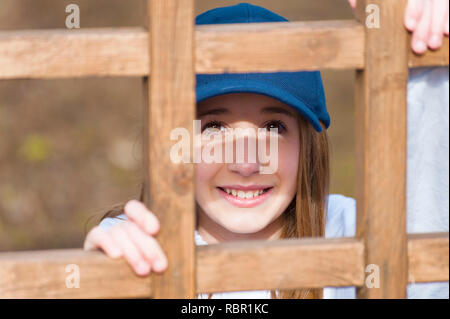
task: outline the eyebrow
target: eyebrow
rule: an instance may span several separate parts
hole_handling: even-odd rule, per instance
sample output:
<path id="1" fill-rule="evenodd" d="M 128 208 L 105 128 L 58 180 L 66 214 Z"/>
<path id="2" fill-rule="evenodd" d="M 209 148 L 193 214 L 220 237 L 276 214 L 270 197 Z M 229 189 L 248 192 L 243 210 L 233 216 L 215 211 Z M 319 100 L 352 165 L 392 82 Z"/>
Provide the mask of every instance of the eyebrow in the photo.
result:
<path id="1" fill-rule="evenodd" d="M 284 114 L 290 117 L 295 118 L 297 117 L 290 111 L 284 108 L 276 106 L 271 106 L 269 107 L 265 107 L 262 111 L 262 113 L 267 113 L 272 114 L 277 113 Z"/>
<path id="2" fill-rule="evenodd" d="M 198 114 L 199 118 L 200 117 L 208 115 L 217 115 L 230 113 L 228 112 L 230 111 L 224 108 L 214 108 L 216 109 L 211 109 L 206 111 L 200 112 Z"/>

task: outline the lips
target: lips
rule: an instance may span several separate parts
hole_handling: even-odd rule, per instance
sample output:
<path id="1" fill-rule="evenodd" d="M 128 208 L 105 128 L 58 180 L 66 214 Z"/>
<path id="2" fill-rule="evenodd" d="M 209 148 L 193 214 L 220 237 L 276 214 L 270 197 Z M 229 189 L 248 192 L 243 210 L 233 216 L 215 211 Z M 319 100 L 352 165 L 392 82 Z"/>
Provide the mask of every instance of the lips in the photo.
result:
<path id="1" fill-rule="evenodd" d="M 217 187 L 220 196 L 235 206 L 243 208 L 249 208 L 257 206 L 264 202 L 267 198 L 271 195 L 273 187 L 268 185 L 256 185 L 246 186 L 234 185 L 225 186 Z"/>

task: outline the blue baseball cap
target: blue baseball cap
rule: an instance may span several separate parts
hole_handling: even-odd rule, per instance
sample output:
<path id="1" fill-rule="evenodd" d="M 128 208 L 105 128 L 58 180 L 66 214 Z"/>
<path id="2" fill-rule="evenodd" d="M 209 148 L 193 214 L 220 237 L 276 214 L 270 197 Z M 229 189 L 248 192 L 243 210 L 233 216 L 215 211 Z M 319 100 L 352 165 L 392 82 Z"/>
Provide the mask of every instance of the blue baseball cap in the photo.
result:
<path id="1" fill-rule="evenodd" d="M 325 96 L 320 71 L 301 71 L 297 72 L 251 73 L 196 74 L 196 91 L 197 103 L 212 97 L 232 93 L 253 93 L 262 94 L 276 99 L 292 107 L 302 115 L 312 124 L 316 131 L 321 132 L 322 128 L 319 121 L 323 122 L 327 129 L 330 124 L 330 118 L 326 108 Z M 196 16 L 196 25 L 239 23 L 272 22 L 287 22 L 288 20 L 275 13 L 264 8 L 246 3 L 213 9 Z"/>

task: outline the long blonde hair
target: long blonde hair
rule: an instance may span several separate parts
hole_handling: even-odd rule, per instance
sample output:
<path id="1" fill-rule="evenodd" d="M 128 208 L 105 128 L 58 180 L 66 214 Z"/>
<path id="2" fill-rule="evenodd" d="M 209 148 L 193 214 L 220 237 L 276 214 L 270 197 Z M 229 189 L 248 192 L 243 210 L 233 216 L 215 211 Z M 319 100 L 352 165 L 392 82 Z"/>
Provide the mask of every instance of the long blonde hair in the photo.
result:
<path id="1" fill-rule="evenodd" d="M 319 134 L 304 117 L 299 116 L 300 146 L 298 169 L 298 181 L 297 194 L 283 214 L 283 227 L 280 238 L 287 239 L 309 237 L 324 237 L 325 233 L 325 226 L 327 210 L 327 200 L 329 192 L 329 149 L 327 133 L 323 124 L 321 123 L 323 130 Z M 319 299 L 323 297 L 323 288 L 318 288 L 310 289 L 306 286 L 305 288 L 289 290 L 271 291 L 271 297 L 279 299 Z M 115 217 L 123 213 L 124 204 L 120 204 L 107 211 L 102 218 Z M 144 185 L 142 185 L 139 199 L 143 202 L 144 196 Z"/>

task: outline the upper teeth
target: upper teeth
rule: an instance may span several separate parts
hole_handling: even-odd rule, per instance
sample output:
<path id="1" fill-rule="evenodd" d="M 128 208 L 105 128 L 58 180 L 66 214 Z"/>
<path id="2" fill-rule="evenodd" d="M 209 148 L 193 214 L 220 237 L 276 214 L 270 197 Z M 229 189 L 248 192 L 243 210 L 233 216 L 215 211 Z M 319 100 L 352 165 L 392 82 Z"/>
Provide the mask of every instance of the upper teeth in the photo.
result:
<path id="1" fill-rule="evenodd" d="M 231 189 L 225 188 L 224 190 L 229 194 L 230 194 L 236 197 L 250 199 L 254 197 L 256 197 L 262 194 L 264 191 L 263 189 L 251 191 L 247 191 Z"/>

